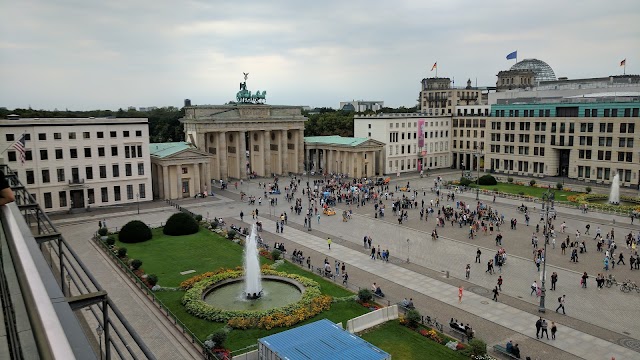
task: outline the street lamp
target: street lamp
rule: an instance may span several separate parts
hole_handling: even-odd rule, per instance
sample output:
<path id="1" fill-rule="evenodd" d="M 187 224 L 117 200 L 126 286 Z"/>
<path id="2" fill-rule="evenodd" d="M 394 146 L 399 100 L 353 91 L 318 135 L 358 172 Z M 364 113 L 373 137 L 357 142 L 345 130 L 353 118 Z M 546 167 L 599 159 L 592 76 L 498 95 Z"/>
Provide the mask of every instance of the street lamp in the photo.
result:
<path id="1" fill-rule="evenodd" d="M 406 239 L 407 243 L 407 263 L 411 262 L 410 261 L 409 257 L 410 255 L 410 239 Z"/>
<path id="2" fill-rule="evenodd" d="M 549 240 L 550 231 L 549 226 L 549 213 L 551 206 L 553 206 L 554 199 L 555 195 L 550 189 L 542 194 L 542 199 L 544 203 L 545 209 L 545 224 L 544 228 L 545 230 L 544 234 L 545 238 L 544 249 L 544 257 L 542 277 L 541 284 L 541 290 L 540 303 L 538 311 L 544 313 L 546 312 L 545 304 L 546 286 L 545 288 L 546 276 L 546 263 L 548 258 L 546 253 L 547 247 Z"/>
<path id="3" fill-rule="evenodd" d="M 476 200 L 479 200 L 479 173 L 480 155 L 481 155 L 480 150 L 477 146 L 475 149 L 476 163 L 477 174 L 476 183 Z"/>
<path id="4" fill-rule="evenodd" d="M 67 274 L 65 277 L 67 281 L 67 296 L 69 297 L 71 296 L 70 283 L 70 282 L 72 278 L 70 274 Z"/>
<path id="5" fill-rule="evenodd" d="M 103 326 L 99 325 L 98 326 L 96 329 L 97 334 L 99 338 L 99 348 L 100 358 L 101 360 L 103 359 L 102 352 L 102 336 L 104 332 Z"/>
<path id="6" fill-rule="evenodd" d="M 139 199 L 139 193 L 136 194 L 137 209 L 137 213 L 138 215 L 140 214 Z"/>

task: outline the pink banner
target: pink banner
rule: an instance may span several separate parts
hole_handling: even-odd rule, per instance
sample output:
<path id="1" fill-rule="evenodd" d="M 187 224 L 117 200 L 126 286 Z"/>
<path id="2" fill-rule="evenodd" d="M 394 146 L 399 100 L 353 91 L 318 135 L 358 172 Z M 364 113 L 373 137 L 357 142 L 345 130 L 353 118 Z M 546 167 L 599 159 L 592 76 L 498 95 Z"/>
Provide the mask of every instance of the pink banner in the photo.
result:
<path id="1" fill-rule="evenodd" d="M 424 139 L 425 131 L 424 129 L 425 125 L 425 120 L 423 119 L 419 120 L 418 121 L 418 147 L 420 148 L 424 147 L 424 143 L 425 137 Z"/>

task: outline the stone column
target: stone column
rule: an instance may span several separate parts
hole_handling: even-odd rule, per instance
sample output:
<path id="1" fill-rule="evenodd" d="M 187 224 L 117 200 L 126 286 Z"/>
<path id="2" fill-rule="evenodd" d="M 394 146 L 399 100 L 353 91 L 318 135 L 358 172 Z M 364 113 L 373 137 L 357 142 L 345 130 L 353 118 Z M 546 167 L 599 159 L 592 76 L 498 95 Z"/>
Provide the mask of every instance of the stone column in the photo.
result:
<path id="1" fill-rule="evenodd" d="M 283 130 L 279 133 L 282 138 L 281 142 L 280 142 L 282 146 L 282 173 L 283 175 L 287 175 L 289 171 L 290 166 L 289 165 L 289 158 L 288 143 L 289 141 L 288 136 L 288 132 L 287 130 Z"/>
<path id="2" fill-rule="evenodd" d="M 311 155 L 311 149 L 309 148 L 308 147 L 305 151 L 306 155 L 305 162 L 306 163 L 306 167 L 305 169 L 307 172 L 310 171 Z"/>
<path id="3" fill-rule="evenodd" d="M 264 153 L 264 176 L 266 177 L 270 177 L 272 172 L 271 167 L 271 131 L 269 130 L 265 130 L 264 133 L 263 137 L 264 143 L 263 149 Z"/>
<path id="4" fill-rule="evenodd" d="M 206 162 L 205 165 L 205 180 L 206 188 L 209 193 L 211 192 L 211 167 L 209 162 Z"/>
<path id="5" fill-rule="evenodd" d="M 207 152 L 206 143 L 206 133 L 200 133 L 200 132 L 195 135 L 196 144 L 194 144 L 198 149 L 202 151 Z"/>
<path id="6" fill-rule="evenodd" d="M 176 169 L 176 173 L 177 185 L 176 189 L 177 191 L 177 199 L 181 199 L 182 197 L 182 169 L 180 165 L 176 165 L 175 167 Z"/>
<path id="7" fill-rule="evenodd" d="M 228 176 L 227 155 L 227 151 L 226 132 L 218 132 L 218 138 L 219 138 L 217 151 L 218 157 L 220 179 L 227 180 Z"/>
<path id="8" fill-rule="evenodd" d="M 162 192 L 161 199 L 170 199 L 170 187 L 169 174 L 169 170 L 167 166 L 162 166 Z"/>
<path id="9" fill-rule="evenodd" d="M 274 167 L 274 171 L 278 174 L 283 174 L 283 138 L 283 132 L 281 131 L 276 131 L 274 132 L 276 137 L 275 141 L 277 145 L 278 148 L 277 153 L 277 165 L 276 163 Z"/>
<path id="10" fill-rule="evenodd" d="M 326 151 L 326 158 L 325 162 L 326 164 L 326 168 L 325 172 L 329 175 L 332 171 L 332 152 L 334 152 L 330 149 L 329 149 L 327 150 Z"/>
<path id="11" fill-rule="evenodd" d="M 295 148 L 296 146 L 297 160 L 296 165 L 295 165 L 297 168 L 296 172 L 301 174 L 304 168 L 304 133 L 302 129 L 296 132 L 297 134 L 297 138 Z"/>
<path id="12" fill-rule="evenodd" d="M 246 132 L 241 130 L 238 134 L 238 142 L 237 140 L 238 145 L 237 150 L 238 172 L 238 179 L 242 179 L 246 178 Z"/>
<path id="13" fill-rule="evenodd" d="M 194 195 L 201 192 L 202 191 L 201 186 L 201 180 L 200 163 L 197 163 L 193 165 L 194 169 L 194 185 L 195 189 Z"/>

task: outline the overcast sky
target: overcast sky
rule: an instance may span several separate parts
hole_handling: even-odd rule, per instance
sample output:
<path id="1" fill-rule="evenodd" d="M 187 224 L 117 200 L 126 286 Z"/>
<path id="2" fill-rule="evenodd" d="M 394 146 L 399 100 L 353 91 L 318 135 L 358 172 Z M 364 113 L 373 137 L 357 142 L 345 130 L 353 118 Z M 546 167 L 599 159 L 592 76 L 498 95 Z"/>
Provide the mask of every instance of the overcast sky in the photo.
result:
<path id="1" fill-rule="evenodd" d="M 518 50 L 518 59 L 537 58 L 547 62 L 557 75 L 572 78 L 605 76 L 622 73 L 620 60 L 627 58 L 626 73 L 640 73 L 640 0 L 533 1 L 473 0 L 316 1 L 294 0 L 249 1 L 183 0 L 1 0 L 3 12 L 0 30 L 0 106 L 11 108 L 31 106 L 35 109 L 116 109 L 129 106 L 182 106 L 184 98 L 190 98 L 194 104 L 221 104 L 234 99 L 243 72 L 249 72 L 248 90 L 267 90 L 267 103 L 278 104 L 338 107 L 339 102 L 354 99 L 383 100 L 387 106 L 414 106 L 420 89 L 420 79 L 436 75 L 430 69 L 437 60 L 439 77 L 454 77 L 456 86 L 465 84 L 468 78 L 480 85 L 495 85 L 496 72 L 509 68 L 515 61 L 504 59 L 508 53 Z"/>

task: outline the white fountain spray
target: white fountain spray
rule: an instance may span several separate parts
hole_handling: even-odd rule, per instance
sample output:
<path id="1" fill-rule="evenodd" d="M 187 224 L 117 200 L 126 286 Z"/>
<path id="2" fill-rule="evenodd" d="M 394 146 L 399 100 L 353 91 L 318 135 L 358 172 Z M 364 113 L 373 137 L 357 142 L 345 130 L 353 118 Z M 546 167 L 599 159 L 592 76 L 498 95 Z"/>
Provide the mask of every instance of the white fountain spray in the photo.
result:
<path id="1" fill-rule="evenodd" d="M 245 281 L 245 292 L 247 297 L 251 297 L 255 294 L 259 296 L 262 290 L 261 279 L 261 272 L 259 258 L 259 253 L 257 245 L 257 231 L 256 224 L 253 223 L 251 233 L 246 238 L 245 244 L 244 259 Z"/>
<path id="2" fill-rule="evenodd" d="M 611 187 L 609 201 L 610 204 L 616 204 L 616 205 L 620 203 L 620 193 L 619 195 L 620 188 L 619 179 L 619 175 L 620 174 L 616 173 L 613 178 L 611 185 Z"/>

